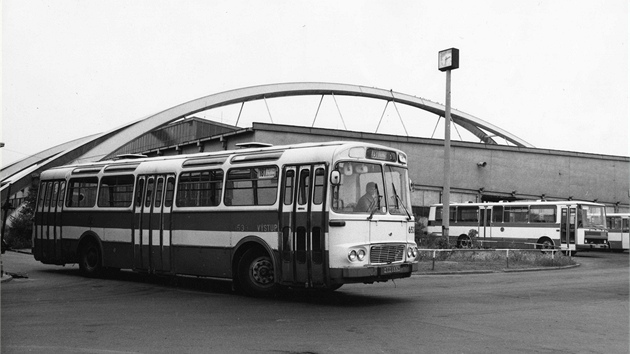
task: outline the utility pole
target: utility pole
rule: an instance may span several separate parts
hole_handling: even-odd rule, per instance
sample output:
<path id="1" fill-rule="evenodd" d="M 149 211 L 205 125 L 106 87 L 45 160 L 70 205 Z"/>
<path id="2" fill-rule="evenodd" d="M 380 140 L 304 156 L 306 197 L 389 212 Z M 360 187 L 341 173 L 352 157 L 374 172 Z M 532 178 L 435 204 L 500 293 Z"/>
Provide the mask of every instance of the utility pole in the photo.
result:
<path id="1" fill-rule="evenodd" d="M 459 50 L 455 48 L 449 48 L 438 53 L 438 69 L 443 72 L 446 71 L 446 92 L 445 115 L 445 127 L 444 150 L 444 176 L 442 202 L 442 233 L 448 241 L 450 221 L 450 179 L 451 175 L 450 168 L 450 155 L 451 151 L 450 140 L 451 104 L 451 71 L 455 69 L 459 68 Z"/>

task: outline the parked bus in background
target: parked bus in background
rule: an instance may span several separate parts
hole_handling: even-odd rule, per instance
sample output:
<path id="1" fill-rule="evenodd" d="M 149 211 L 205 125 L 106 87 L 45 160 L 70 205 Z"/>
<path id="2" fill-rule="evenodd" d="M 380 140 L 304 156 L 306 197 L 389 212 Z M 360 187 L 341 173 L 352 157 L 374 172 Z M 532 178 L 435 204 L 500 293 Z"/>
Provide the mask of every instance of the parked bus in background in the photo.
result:
<path id="1" fill-rule="evenodd" d="M 630 248 L 630 238 L 629 233 L 630 229 L 629 225 L 630 213 L 607 213 L 608 238 L 611 250 L 618 252 L 622 252 Z"/>
<path id="2" fill-rule="evenodd" d="M 79 263 L 81 271 L 87 275 L 96 275 L 105 269 L 129 269 L 151 273 L 198 276 L 231 280 L 248 295 L 272 294 L 282 286 L 335 289 L 346 283 L 373 283 L 408 277 L 417 269 L 417 249 L 414 239 L 414 221 L 410 211 L 410 186 L 405 152 L 372 144 L 353 142 L 331 142 L 318 144 L 303 144 L 151 158 L 125 159 L 54 168 L 41 173 L 33 237 L 35 259 L 47 264 Z M 368 183 L 373 187 L 368 205 L 359 211 L 356 206 Z"/>
<path id="3" fill-rule="evenodd" d="M 473 240 L 471 233 L 484 247 L 499 248 L 521 248 L 560 249 L 574 251 L 595 248 L 608 248 L 605 206 L 597 203 L 578 201 L 517 201 L 511 202 L 476 203 L 459 203 L 450 205 L 450 219 L 449 242 L 460 247 L 471 247 Z M 442 233 L 442 206 L 438 204 L 430 206 L 428 232 Z"/>

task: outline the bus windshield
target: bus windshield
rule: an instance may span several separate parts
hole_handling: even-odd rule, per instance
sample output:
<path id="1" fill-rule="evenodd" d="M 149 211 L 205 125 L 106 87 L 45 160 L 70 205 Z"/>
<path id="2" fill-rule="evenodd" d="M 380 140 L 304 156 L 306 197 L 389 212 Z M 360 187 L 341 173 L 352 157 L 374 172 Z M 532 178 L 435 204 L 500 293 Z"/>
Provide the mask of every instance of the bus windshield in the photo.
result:
<path id="1" fill-rule="evenodd" d="M 383 165 L 360 162 L 339 162 L 335 167 L 342 176 L 340 185 L 333 187 L 333 202 L 332 209 L 337 212 L 348 213 L 386 214 L 387 210 L 391 214 L 400 215 L 409 215 L 409 187 L 407 181 L 407 169 L 393 166 L 386 166 L 383 172 Z"/>
<path id="2" fill-rule="evenodd" d="M 602 229 L 606 228 L 606 221 L 604 208 L 603 206 L 581 205 L 581 209 L 579 222 L 583 227 L 590 228 L 598 228 Z"/>

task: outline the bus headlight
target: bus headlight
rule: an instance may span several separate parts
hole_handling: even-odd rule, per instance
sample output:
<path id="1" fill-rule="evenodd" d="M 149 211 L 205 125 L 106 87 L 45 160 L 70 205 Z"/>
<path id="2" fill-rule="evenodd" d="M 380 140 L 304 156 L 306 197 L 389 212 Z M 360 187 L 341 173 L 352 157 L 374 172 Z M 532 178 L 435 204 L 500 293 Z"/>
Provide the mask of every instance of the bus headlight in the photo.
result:
<path id="1" fill-rule="evenodd" d="M 364 257 L 365 259 L 366 254 L 365 250 L 361 249 L 357 254 L 357 258 L 359 261 L 363 261 Z"/>
<path id="2" fill-rule="evenodd" d="M 417 247 L 413 246 L 415 247 L 409 247 L 407 250 L 407 258 L 411 259 L 415 259 L 417 257 L 418 253 Z"/>
<path id="3" fill-rule="evenodd" d="M 355 250 L 351 250 L 348 255 L 348 259 L 352 262 L 354 262 L 357 258 L 357 252 Z"/>
<path id="4" fill-rule="evenodd" d="M 354 249 L 351 249 L 348 254 L 348 261 L 353 262 L 357 261 L 361 262 L 365 259 L 366 255 L 366 250 L 362 248 L 358 248 Z"/>

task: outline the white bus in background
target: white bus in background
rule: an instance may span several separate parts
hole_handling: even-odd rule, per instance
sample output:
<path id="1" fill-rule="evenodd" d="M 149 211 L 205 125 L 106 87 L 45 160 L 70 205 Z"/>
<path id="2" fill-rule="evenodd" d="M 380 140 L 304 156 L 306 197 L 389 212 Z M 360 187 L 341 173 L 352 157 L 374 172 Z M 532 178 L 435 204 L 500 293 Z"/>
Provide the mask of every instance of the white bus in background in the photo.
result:
<path id="1" fill-rule="evenodd" d="M 496 248 L 523 248 L 560 249 L 574 251 L 582 249 L 608 248 L 605 206 L 601 204 L 581 201 L 517 201 L 513 202 L 478 203 L 459 203 L 450 205 L 449 242 L 458 247 L 470 247 L 475 239 L 485 247 Z M 437 204 L 430 207 L 428 233 L 442 233 L 442 204 Z M 471 239 L 470 234 L 477 234 Z"/>
<path id="2" fill-rule="evenodd" d="M 330 142 L 281 146 L 151 158 L 127 159 L 57 167 L 41 173 L 33 237 L 33 252 L 35 259 L 48 264 L 78 263 L 85 275 L 97 275 L 105 268 L 128 269 L 151 273 L 200 276 L 230 280 L 250 295 L 272 294 L 281 287 L 299 287 L 335 289 L 346 283 L 371 283 L 409 277 L 418 266 L 406 155 L 401 150 L 360 142 Z M 368 184 L 374 188 L 369 203 L 359 210 L 357 205 Z"/>
<path id="3" fill-rule="evenodd" d="M 629 226 L 630 213 L 607 213 L 608 237 L 611 250 L 618 252 L 622 252 L 630 248 L 630 224 Z"/>

